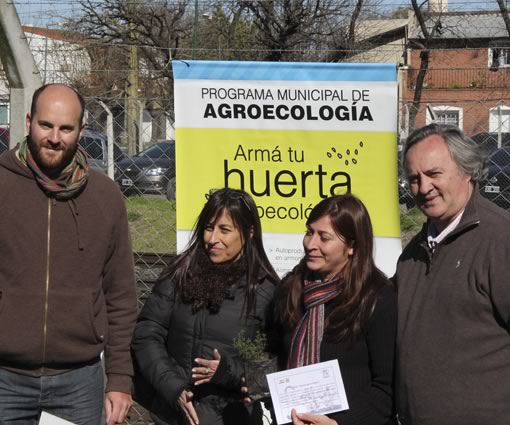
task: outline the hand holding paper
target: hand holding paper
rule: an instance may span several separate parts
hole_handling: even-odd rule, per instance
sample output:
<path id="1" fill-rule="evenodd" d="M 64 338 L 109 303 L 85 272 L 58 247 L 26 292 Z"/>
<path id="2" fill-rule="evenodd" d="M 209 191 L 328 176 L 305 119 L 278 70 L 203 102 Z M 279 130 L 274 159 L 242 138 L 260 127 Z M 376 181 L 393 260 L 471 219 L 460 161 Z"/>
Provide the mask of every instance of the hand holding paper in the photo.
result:
<path id="1" fill-rule="evenodd" d="M 310 422 L 302 421 L 303 424 L 329 425 L 336 423 L 323 415 L 344 410 L 349 408 L 337 360 L 333 360 L 316 364 L 288 370 L 267 375 L 272 400 L 278 424 L 290 423 L 293 419 L 300 420 L 298 416 L 291 414 L 292 410 L 302 413 L 310 413 L 316 417 Z"/>
<path id="2" fill-rule="evenodd" d="M 315 415 L 308 413 L 298 413 L 294 408 L 291 413 L 292 417 L 292 421 L 293 425 L 338 425 L 336 421 L 324 415 Z"/>

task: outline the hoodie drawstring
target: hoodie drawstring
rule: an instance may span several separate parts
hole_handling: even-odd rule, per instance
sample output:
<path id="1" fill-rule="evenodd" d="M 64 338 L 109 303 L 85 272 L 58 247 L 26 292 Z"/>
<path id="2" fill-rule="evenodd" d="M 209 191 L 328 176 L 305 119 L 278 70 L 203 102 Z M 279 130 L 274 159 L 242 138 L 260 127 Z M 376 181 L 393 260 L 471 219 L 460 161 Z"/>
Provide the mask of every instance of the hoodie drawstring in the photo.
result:
<path id="1" fill-rule="evenodd" d="M 80 229 L 80 224 L 79 213 L 77 205 L 74 199 L 75 198 L 71 198 L 66 201 L 70 209 L 76 226 L 76 230 L 78 242 L 78 248 L 80 251 L 84 250 L 84 247 L 82 243 Z"/>

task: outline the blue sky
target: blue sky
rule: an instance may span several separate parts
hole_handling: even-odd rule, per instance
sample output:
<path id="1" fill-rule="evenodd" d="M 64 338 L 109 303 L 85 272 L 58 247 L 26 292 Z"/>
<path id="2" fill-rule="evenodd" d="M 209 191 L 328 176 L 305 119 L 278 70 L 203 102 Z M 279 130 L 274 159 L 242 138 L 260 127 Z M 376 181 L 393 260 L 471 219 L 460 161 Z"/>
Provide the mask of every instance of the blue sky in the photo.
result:
<path id="1" fill-rule="evenodd" d="M 24 25 L 43 26 L 52 26 L 56 25 L 63 20 L 63 17 L 72 16 L 78 9 L 79 5 L 76 0 L 14 0 L 17 12 L 21 22 Z"/>

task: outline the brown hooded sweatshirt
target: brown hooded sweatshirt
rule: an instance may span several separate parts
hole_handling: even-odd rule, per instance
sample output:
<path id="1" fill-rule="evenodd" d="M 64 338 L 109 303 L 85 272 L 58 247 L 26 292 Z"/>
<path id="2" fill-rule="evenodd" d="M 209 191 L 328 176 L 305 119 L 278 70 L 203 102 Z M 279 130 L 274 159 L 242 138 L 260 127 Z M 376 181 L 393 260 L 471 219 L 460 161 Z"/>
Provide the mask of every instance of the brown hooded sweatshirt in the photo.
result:
<path id="1" fill-rule="evenodd" d="M 37 184 L 31 171 L 20 162 L 13 151 L 0 155 L 0 367 L 35 376 L 57 374 L 97 360 L 103 349 L 108 381 L 106 391 L 130 392 L 131 377 L 133 373 L 129 347 L 137 313 L 137 304 L 133 262 L 126 211 L 121 194 L 115 184 L 104 175 L 91 171 L 85 188 L 73 200 L 59 201 L 47 196 Z"/>

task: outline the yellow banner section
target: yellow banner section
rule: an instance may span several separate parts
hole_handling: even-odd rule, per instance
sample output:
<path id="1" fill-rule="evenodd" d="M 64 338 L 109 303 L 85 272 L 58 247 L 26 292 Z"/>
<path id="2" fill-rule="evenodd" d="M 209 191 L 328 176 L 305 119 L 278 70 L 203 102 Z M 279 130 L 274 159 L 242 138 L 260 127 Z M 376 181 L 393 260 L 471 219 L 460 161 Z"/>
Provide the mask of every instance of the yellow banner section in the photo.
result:
<path id="1" fill-rule="evenodd" d="M 361 198 L 369 210 L 376 237 L 400 237 L 400 230 L 398 204 L 396 134 L 392 132 L 362 132 L 218 129 L 200 129 L 178 128 L 176 138 L 179 142 L 176 147 L 177 170 L 177 203 L 185 206 L 177 209 L 177 229 L 188 230 L 192 228 L 197 216 L 206 200 L 205 196 L 210 190 L 223 187 L 242 188 L 252 195 L 257 205 L 264 232 L 279 233 L 302 233 L 311 208 L 324 197 L 350 192 Z M 186 186 L 186 193 L 178 189 Z M 178 164 L 190 164 L 183 168 Z"/>

